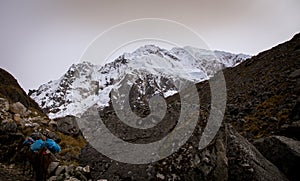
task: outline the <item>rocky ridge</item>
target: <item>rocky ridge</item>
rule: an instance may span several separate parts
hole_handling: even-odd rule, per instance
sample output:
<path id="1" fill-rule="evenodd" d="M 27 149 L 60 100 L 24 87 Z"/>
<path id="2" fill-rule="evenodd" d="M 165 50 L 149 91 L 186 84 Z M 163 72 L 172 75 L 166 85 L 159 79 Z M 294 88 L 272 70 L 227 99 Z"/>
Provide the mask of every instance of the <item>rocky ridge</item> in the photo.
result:
<path id="1" fill-rule="evenodd" d="M 206 80 L 214 75 L 217 71 L 227 67 L 235 66 L 251 56 L 240 54 L 233 54 L 225 52 L 199 49 L 191 47 L 186 47 L 182 48 L 176 47 L 170 50 L 166 50 L 153 45 L 145 45 L 130 53 L 125 53 L 112 62 L 106 64 L 102 66 L 96 65 L 89 62 L 82 62 L 78 64 L 73 64 L 69 69 L 59 80 L 51 81 L 42 85 L 36 90 L 31 90 L 29 94 L 41 107 L 48 115 L 51 118 L 63 117 L 68 115 L 79 116 L 89 108 L 96 104 L 101 108 L 109 106 L 110 94 L 113 89 L 118 89 L 121 83 L 131 85 L 135 85 L 133 89 L 132 99 L 138 104 L 147 105 L 147 100 L 155 95 L 160 95 L 164 97 L 168 97 L 178 92 L 179 82 L 183 79 L 195 82 L 195 83 Z"/>

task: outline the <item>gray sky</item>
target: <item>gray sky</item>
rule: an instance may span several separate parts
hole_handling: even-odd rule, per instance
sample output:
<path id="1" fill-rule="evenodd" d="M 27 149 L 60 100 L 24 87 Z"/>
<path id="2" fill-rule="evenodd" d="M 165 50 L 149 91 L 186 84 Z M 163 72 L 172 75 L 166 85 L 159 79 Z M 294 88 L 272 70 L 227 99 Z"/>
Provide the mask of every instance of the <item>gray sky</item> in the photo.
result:
<path id="1" fill-rule="evenodd" d="M 175 0 L 166 1 L 152 0 L 122 0 L 118 1 L 114 0 L 103 1 L 69 0 L 0 0 L 0 53 L 0 66 L 14 75 L 25 90 L 36 88 L 43 83 L 56 79 L 63 75 L 72 63 L 77 63 L 89 43 L 102 32 L 115 25 L 130 20 L 144 18 L 162 18 L 172 20 L 183 24 L 197 32 L 211 48 L 236 53 L 256 54 L 272 47 L 291 38 L 295 33 L 300 32 L 300 0 L 294 0 L 206 0 L 181 1 Z"/>

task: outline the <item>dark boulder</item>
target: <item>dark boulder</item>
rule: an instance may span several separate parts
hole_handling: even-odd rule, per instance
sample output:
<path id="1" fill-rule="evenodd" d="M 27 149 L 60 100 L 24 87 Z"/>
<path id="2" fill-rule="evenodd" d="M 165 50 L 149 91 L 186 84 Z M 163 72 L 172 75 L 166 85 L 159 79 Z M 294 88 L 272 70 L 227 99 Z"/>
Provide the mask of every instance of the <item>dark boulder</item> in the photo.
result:
<path id="1" fill-rule="evenodd" d="M 272 136 L 258 140 L 254 143 L 255 145 L 262 154 L 269 160 L 273 163 L 291 180 L 299 180 L 300 176 L 299 167 L 300 169 L 300 141 L 293 140 L 293 139 L 282 136 Z"/>
<path id="2" fill-rule="evenodd" d="M 57 121 L 57 127 L 58 131 L 62 132 L 62 133 L 74 136 L 78 136 L 80 134 L 80 130 L 76 121 L 76 118 L 73 116 L 67 116 L 65 117 L 55 119 L 56 123 Z"/>
<path id="3" fill-rule="evenodd" d="M 286 124 L 282 126 L 278 134 L 284 136 L 295 139 L 299 141 L 300 141 L 300 121 L 296 121 L 298 122 L 294 122 L 291 124 Z"/>
<path id="4" fill-rule="evenodd" d="M 228 126 L 228 130 L 227 137 L 228 141 L 227 150 L 228 164 L 229 180 L 267 180 L 272 181 L 279 180 L 277 181 L 287 180 L 285 176 L 281 172 L 281 171 L 269 161 L 249 142 L 245 138 L 240 135 L 230 126 Z"/>

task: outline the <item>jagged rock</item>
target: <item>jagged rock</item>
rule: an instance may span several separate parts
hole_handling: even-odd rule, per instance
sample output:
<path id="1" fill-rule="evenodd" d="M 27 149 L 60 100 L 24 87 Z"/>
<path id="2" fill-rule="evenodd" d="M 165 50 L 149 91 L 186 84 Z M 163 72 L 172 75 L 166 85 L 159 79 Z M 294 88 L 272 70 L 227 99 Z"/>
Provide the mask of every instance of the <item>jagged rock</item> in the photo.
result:
<path id="1" fill-rule="evenodd" d="M 0 98 L 0 110 L 1 112 L 5 112 L 9 110 L 9 104 L 8 100 L 4 99 L 5 98 Z"/>
<path id="2" fill-rule="evenodd" d="M 65 171 L 66 171 L 66 166 L 58 166 L 56 170 L 55 171 L 55 176 L 59 176 L 61 174 Z"/>
<path id="3" fill-rule="evenodd" d="M 299 167 L 300 169 L 300 141 L 293 140 L 293 139 L 282 136 L 272 136 L 258 140 L 254 143 L 255 145 L 262 154 L 269 160 L 273 163 L 291 180 L 299 180 L 300 176 Z"/>
<path id="4" fill-rule="evenodd" d="M 227 151 L 229 175 L 229 180 L 263 180 L 276 181 L 274 180 L 281 181 L 288 179 L 280 172 L 276 166 L 275 166 L 269 161 L 250 143 L 233 129 L 230 126 L 228 130 L 228 135 L 227 139 L 228 139 Z"/>
<path id="5" fill-rule="evenodd" d="M 83 167 L 82 171 L 83 169 L 83 172 L 88 173 L 90 173 L 90 168 L 87 164 L 87 166 Z"/>
<path id="6" fill-rule="evenodd" d="M 74 176 L 79 179 L 81 180 L 79 181 L 87 181 L 88 179 L 79 171 L 75 171 Z"/>
<path id="7" fill-rule="evenodd" d="M 286 124 L 281 127 L 281 129 L 278 134 L 281 135 L 291 138 L 295 139 L 299 141 L 300 139 L 300 121 L 296 121 L 298 122 L 294 122 L 291 124 Z"/>
<path id="8" fill-rule="evenodd" d="M 57 123 L 57 127 L 58 131 L 59 131 L 66 134 L 74 136 L 78 136 L 80 132 L 80 130 L 76 122 L 76 118 L 73 116 L 65 116 L 67 117 L 59 118 L 55 119 L 55 120 Z"/>
<path id="9" fill-rule="evenodd" d="M 27 111 L 27 109 L 22 103 L 18 102 L 11 104 L 9 110 L 14 113 L 16 114 L 20 114 L 21 116 L 25 116 Z"/>
<path id="10" fill-rule="evenodd" d="M 49 166 L 48 167 L 48 174 L 50 174 L 54 172 L 59 165 L 59 162 L 51 162 Z"/>

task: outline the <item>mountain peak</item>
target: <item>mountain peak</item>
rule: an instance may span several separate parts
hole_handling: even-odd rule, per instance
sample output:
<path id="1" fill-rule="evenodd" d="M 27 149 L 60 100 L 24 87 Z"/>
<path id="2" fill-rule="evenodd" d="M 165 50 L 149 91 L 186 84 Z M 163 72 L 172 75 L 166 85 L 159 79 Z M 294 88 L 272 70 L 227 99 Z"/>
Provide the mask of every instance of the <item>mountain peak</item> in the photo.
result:
<path id="1" fill-rule="evenodd" d="M 180 48 L 176 47 L 168 51 L 155 45 L 145 45 L 130 53 L 125 53 L 114 61 L 106 64 L 104 66 L 94 65 L 92 63 L 85 61 L 77 64 L 73 64 L 65 74 L 58 80 L 50 82 L 39 87 L 39 89 L 32 93 L 31 97 L 49 114 L 49 117 L 54 118 L 69 115 L 80 115 L 84 111 L 93 105 L 97 105 L 101 108 L 108 106 L 110 101 L 110 92 L 114 89 L 118 89 L 119 85 L 124 82 L 128 84 L 135 84 L 135 93 L 132 94 L 139 104 L 146 104 L 146 100 L 150 97 L 158 94 L 166 97 L 174 94 L 179 90 L 176 86 L 177 82 L 183 79 L 197 83 L 208 79 L 214 75 L 214 73 L 226 67 L 234 66 L 244 60 L 243 57 L 239 58 L 234 54 L 223 52 L 217 52 L 216 54 L 212 51 L 190 47 Z M 132 75 L 136 80 L 125 80 L 128 75 Z"/>

